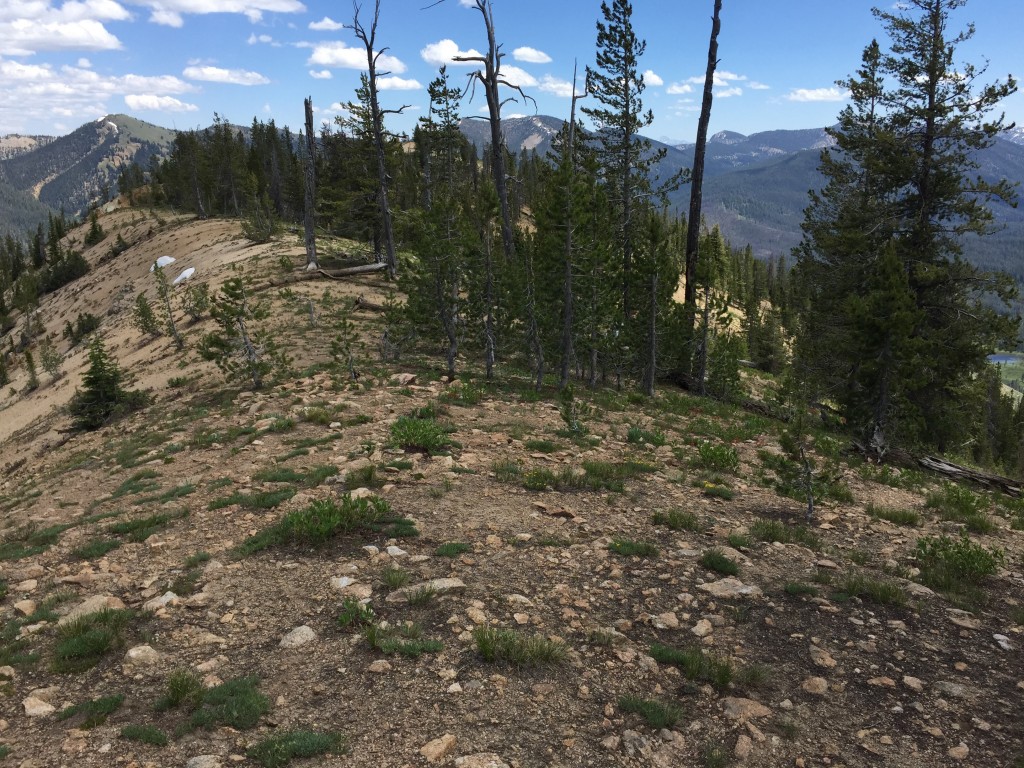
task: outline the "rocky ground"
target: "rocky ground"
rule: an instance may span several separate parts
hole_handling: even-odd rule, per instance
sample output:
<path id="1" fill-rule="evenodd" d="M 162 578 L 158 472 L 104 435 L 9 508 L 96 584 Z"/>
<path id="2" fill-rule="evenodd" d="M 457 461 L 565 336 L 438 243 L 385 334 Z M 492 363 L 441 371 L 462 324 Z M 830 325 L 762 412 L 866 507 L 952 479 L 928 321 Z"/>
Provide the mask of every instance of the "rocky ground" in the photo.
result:
<path id="1" fill-rule="evenodd" d="M 427 363 L 367 368 L 356 385 L 320 365 L 258 393 L 229 389 L 191 353 L 124 337 L 121 352 L 166 361 L 150 409 L 95 434 L 68 436 L 66 416 L 44 409 L 0 443 L 0 510 L 3 514 L 0 736 L 7 763 L 20 766 L 177 766 L 284 765 L 288 757 L 259 750 L 267 739 L 296 731 L 341 736 L 293 765 L 414 766 L 1021 766 L 1023 758 L 1024 535 L 1020 510 L 972 494 L 989 531 L 970 534 L 973 543 L 1005 553 L 995 573 L 973 589 L 951 593 L 922 586 L 915 544 L 923 537 L 958 534 L 963 524 L 924 504 L 937 481 L 864 466 L 838 453 L 839 436 L 817 436 L 818 467 L 833 466 L 837 501 L 820 501 L 810 527 L 802 528 L 803 503 L 778 492 L 781 424 L 726 406 L 667 391 L 648 401 L 604 391 L 580 394 L 587 434 L 568 432 L 553 391 L 537 397 L 521 382 L 449 384 Z M 283 519 L 324 501 L 378 497 L 411 525 L 355 529 L 318 544 L 285 541 L 251 553 L 238 547 Z M 296 369 L 325 359 L 318 330 L 300 326 L 302 302 L 322 295 L 323 283 L 306 283 L 275 298 Z M 452 444 L 432 454 L 399 443 L 395 422 L 411 415 L 445 426 Z M 116 631 L 69 661 L 63 643 L 82 615 L 124 617 Z M 480 643 L 488 628 L 513 632 L 527 650 L 514 660 L 488 659 Z M 919 519 L 903 526 L 879 516 L 877 509 L 917 512 Z M 167 744 L 139 742 L 138 726 L 156 728 Z M 371 279 L 334 293 L 381 293 Z M 0 422 L 17 414 L 27 399 L 10 396 Z M 215 696 L 246 689 L 215 712 Z M 98 701 L 110 710 L 92 717 L 82 705 Z"/>

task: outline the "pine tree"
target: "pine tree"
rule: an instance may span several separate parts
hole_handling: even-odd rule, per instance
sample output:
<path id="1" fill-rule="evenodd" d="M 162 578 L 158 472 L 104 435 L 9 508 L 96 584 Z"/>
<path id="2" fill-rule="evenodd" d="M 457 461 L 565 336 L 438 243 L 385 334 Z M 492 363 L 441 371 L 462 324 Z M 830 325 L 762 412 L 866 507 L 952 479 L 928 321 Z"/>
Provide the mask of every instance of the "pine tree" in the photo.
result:
<path id="1" fill-rule="evenodd" d="M 1013 295 L 1006 277 L 985 273 L 961 260 L 962 237 L 987 233 L 993 216 L 984 204 L 992 199 L 1013 200 L 1013 191 L 1006 182 L 991 184 L 975 177 L 977 152 L 991 144 L 1003 127 L 1002 117 L 990 117 L 999 102 L 1017 89 L 1014 80 L 979 86 L 983 70 L 955 60 L 956 47 L 972 37 L 973 25 L 958 35 L 948 31 L 950 13 L 964 5 L 964 0 L 910 0 L 898 14 L 875 10 L 893 44 L 887 54 L 874 42 L 866 48 L 861 69 L 845 84 L 853 96 L 832 133 L 837 147 L 823 152 L 821 168 L 828 182 L 805 212 L 804 241 L 798 250 L 799 330 L 797 344 L 799 371 L 805 381 L 822 384 L 817 395 L 838 399 L 859 435 L 883 453 L 889 444 L 922 444 L 943 449 L 964 429 L 959 401 L 965 389 L 986 364 L 986 353 L 1015 335 L 1018 321 L 997 313 L 984 299 L 988 293 L 1006 301 Z M 896 313 L 889 329 L 880 327 L 890 320 L 883 312 Z"/>
<path id="2" fill-rule="evenodd" d="M 161 335 L 160 325 L 149 301 L 144 292 L 140 292 L 137 296 L 133 310 L 132 320 L 134 325 L 143 333 L 153 336 L 157 336 Z"/>
<path id="3" fill-rule="evenodd" d="M 69 405 L 69 410 L 73 418 L 73 427 L 77 430 L 88 431 L 98 429 L 113 420 L 143 407 L 149 399 L 144 393 L 125 389 L 125 377 L 119 367 L 109 356 L 101 340 L 96 336 L 91 341 L 89 351 L 89 367 L 83 375 L 83 388 L 76 391 Z"/>
<path id="4" fill-rule="evenodd" d="M 269 310 L 261 304 L 250 302 L 242 276 L 235 276 L 226 281 L 212 301 L 211 315 L 220 327 L 218 331 L 205 334 L 198 349 L 203 358 L 215 362 L 229 380 L 251 381 L 253 389 L 260 389 L 265 378 L 273 369 L 274 350 L 267 340 L 261 338 L 253 326 L 254 322 L 265 319 L 269 314 Z"/>

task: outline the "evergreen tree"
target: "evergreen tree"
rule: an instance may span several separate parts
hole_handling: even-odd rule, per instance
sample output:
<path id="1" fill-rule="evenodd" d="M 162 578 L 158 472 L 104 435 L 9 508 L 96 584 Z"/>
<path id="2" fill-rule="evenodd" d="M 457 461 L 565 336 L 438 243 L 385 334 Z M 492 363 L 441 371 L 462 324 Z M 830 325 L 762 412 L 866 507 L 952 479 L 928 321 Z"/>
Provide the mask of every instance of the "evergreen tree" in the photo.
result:
<path id="1" fill-rule="evenodd" d="M 255 322 L 268 318 L 269 310 L 261 304 L 250 302 L 242 276 L 234 276 L 224 283 L 219 294 L 212 299 L 211 315 L 218 325 L 220 330 L 206 334 L 202 339 L 199 350 L 203 358 L 215 362 L 229 380 L 251 381 L 253 389 L 260 389 L 266 376 L 273 370 L 272 360 L 274 351 L 271 345 L 258 334 L 253 326 Z"/>
<path id="2" fill-rule="evenodd" d="M 68 407 L 73 419 L 73 427 L 77 430 L 88 431 L 98 429 L 113 420 L 143 407 L 149 399 L 144 393 L 125 389 L 125 377 L 119 367 L 109 356 L 101 340 L 96 336 L 91 341 L 89 351 L 89 367 L 83 375 L 83 388 L 76 391 Z"/>
<path id="3" fill-rule="evenodd" d="M 141 332 L 155 337 L 161 335 L 160 325 L 149 301 L 144 292 L 140 292 L 137 296 L 133 310 L 132 319 L 133 323 Z"/>
<path id="4" fill-rule="evenodd" d="M 873 42 L 865 51 L 861 70 L 846 83 L 853 97 L 831 133 L 837 146 L 823 153 L 821 168 L 828 182 L 806 211 L 803 242 L 798 251 L 799 310 L 798 361 L 803 379 L 824 384 L 821 394 L 838 399 L 852 426 L 881 453 L 891 444 L 922 444 L 943 449 L 963 432 L 961 399 L 996 344 L 1014 338 L 1018 322 L 993 310 L 985 294 L 1007 301 L 1013 295 L 1006 277 L 984 273 L 961 259 L 962 237 L 987 233 L 993 217 L 984 204 L 993 199 L 1013 201 L 1013 191 L 1006 182 L 991 184 L 976 177 L 976 153 L 992 144 L 1004 122 L 991 114 L 1000 101 L 1017 89 L 1013 80 L 980 86 L 983 69 L 955 61 L 956 47 L 972 37 L 973 25 L 957 35 L 948 31 L 950 13 L 964 5 L 964 0 L 909 0 L 898 14 L 875 10 L 893 44 L 888 54 Z"/>

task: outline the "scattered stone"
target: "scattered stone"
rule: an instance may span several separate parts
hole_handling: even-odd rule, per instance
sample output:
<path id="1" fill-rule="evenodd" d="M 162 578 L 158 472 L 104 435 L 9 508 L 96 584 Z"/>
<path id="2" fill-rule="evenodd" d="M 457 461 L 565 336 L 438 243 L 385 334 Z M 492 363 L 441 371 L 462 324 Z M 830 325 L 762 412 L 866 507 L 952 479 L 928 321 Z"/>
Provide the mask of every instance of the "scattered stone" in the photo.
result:
<path id="1" fill-rule="evenodd" d="M 393 558 L 399 558 L 408 556 L 408 552 L 400 547 L 392 545 L 386 548 L 386 553 Z"/>
<path id="2" fill-rule="evenodd" d="M 377 660 L 369 664 L 368 671 L 379 674 L 386 673 L 392 669 L 392 665 L 386 660 Z"/>
<path id="3" fill-rule="evenodd" d="M 477 625 L 484 625 L 487 621 L 486 613 L 479 608 L 472 606 L 466 609 L 466 614 L 473 623 Z"/>
<path id="4" fill-rule="evenodd" d="M 818 567 L 832 570 L 836 570 L 839 568 L 838 564 L 831 560 L 827 559 L 818 559 L 814 564 Z"/>
<path id="5" fill-rule="evenodd" d="M 825 650 L 815 645 L 811 645 L 809 650 L 811 659 L 814 664 L 818 666 L 830 669 L 835 667 L 837 663 L 833 657 Z"/>
<path id="6" fill-rule="evenodd" d="M 743 761 L 749 757 L 753 749 L 753 743 L 750 737 L 745 734 L 741 734 L 737 739 L 734 749 L 734 754 L 737 759 Z"/>
<path id="7" fill-rule="evenodd" d="M 944 695 L 954 698 L 968 698 L 970 694 L 967 687 L 961 684 L 948 681 L 941 681 L 934 684 L 935 690 Z"/>
<path id="8" fill-rule="evenodd" d="M 924 685 L 923 681 L 918 678 L 910 676 L 905 676 L 901 679 L 904 685 L 914 691 L 919 693 L 923 691 Z"/>
<path id="9" fill-rule="evenodd" d="M 130 648 L 126 653 L 124 659 L 124 663 L 126 667 L 151 667 L 159 662 L 160 655 L 155 649 L 148 645 L 141 645 Z"/>
<path id="10" fill-rule="evenodd" d="M 476 753 L 478 754 L 469 755 L 456 758 L 455 763 L 456 768 L 510 768 L 508 764 L 498 755 L 494 753 Z"/>
<path id="11" fill-rule="evenodd" d="M 968 612 L 958 609 L 948 609 L 950 621 L 955 625 L 965 629 L 976 630 L 981 628 L 981 621 Z"/>
<path id="12" fill-rule="evenodd" d="M 146 602 L 143 606 L 143 610 L 150 612 L 156 612 L 170 605 L 177 605 L 181 602 L 178 596 L 173 591 L 168 591 L 162 595 Z"/>
<path id="13" fill-rule="evenodd" d="M 896 686 L 896 682 L 892 678 L 885 676 L 873 677 L 867 681 L 868 684 L 876 687 L 887 687 L 891 688 Z"/>
<path id="14" fill-rule="evenodd" d="M 215 755 L 200 755 L 189 759 L 186 764 L 186 768 L 222 768 L 222 763 L 219 757 Z"/>
<path id="15" fill-rule="evenodd" d="M 911 596 L 915 597 L 930 598 L 935 596 L 934 591 L 927 587 L 916 582 L 908 580 L 906 580 L 901 583 L 904 588 Z"/>
<path id="16" fill-rule="evenodd" d="M 36 602 L 30 599 L 26 599 L 14 603 L 14 609 L 25 616 L 29 616 L 36 612 Z"/>
<path id="17" fill-rule="evenodd" d="M 83 616 L 90 615 L 107 609 L 114 610 L 122 610 L 126 607 L 122 600 L 111 595 L 97 595 L 86 599 L 58 621 L 58 626 L 64 626 L 74 621 Z"/>
<path id="18" fill-rule="evenodd" d="M 35 579 L 27 579 L 17 584 L 14 588 L 15 593 L 29 593 L 35 590 L 38 585 L 38 581 Z"/>
<path id="19" fill-rule="evenodd" d="M 438 595 L 464 591 L 466 586 L 459 578 L 440 578 L 404 587 L 393 592 L 387 596 L 386 602 L 407 602 L 409 595 L 418 593 L 423 590 L 429 590 Z"/>
<path id="20" fill-rule="evenodd" d="M 621 740 L 619 736 L 615 735 L 610 735 L 601 740 L 601 744 L 607 751 L 618 751 L 621 744 Z"/>
<path id="21" fill-rule="evenodd" d="M 965 760 L 969 753 L 969 747 L 962 741 L 958 746 L 950 748 L 948 752 L 949 757 L 955 760 Z"/>
<path id="22" fill-rule="evenodd" d="M 280 647 L 285 648 L 297 648 L 308 644 L 316 640 L 317 636 L 315 631 L 307 625 L 302 625 L 292 630 L 283 637 L 280 642 Z"/>
<path id="23" fill-rule="evenodd" d="M 828 690 L 828 683 L 823 677 L 810 677 L 804 681 L 801 685 L 802 690 L 809 694 L 821 696 L 825 695 Z"/>
<path id="24" fill-rule="evenodd" d="M 407 373 L 399 373 L 392 376 L 389 382 L 390 385 L 397 386 L 407 386 L 416 383 L 417 379 L 416 374 L 405 372 Z"/>
<path id="25" fill-rule="evenodd" d="M 677 629 L 679 626 L 679 620 L 675 612 L 670 611 L 659 614 L 652 618 L 652 625 L 658 629 Z"/>
<path id="26" fill-rule="evenodd" d="M 11 666 L 2 666 L 0 669 L 0 678 L 8 680 L 13 680 L 17 677 L 15 669 Z"/>
<path id="27" fill-rule="evenodd" d="M 759 597 L 762 593 L 761 589 L 757 586 L 744 584 L 740 580 L 733 577 L 727 577 L 715 582 L 697 585 L 699 589 L 710 594 L 715 598 L 724 599 L 747 597 Z"/>
<path id="28" fill-rule="evenodd" d="M 30 695 L 22 702 L 26 716 L 31 717 L 39 717 L 48 715 L 54 712 L 56 708 L 51 704 L 35 695 Z"/>
<path id="29" fill-rule="evenodd" d="M 451 734 L 446 734 L 441 737 L 433 740 L 429 742 L 419 749 L 419 753 L 431 763 L 443 760 L 449 756 L 454 750 L 457 744 L 457 739 L 455 735 Z"/>
<path id="30" fill-rule="evenodd" d="M 700 619 L 690 631 L 699 638 L 704 638 L 713 633 L 713 627 L 710 621 L 706 619 Z"/>
<path id="31" fill-rule="evenodd" d="M 1008 636 L 1001 634 L 994 634 L 993 638 L 1001 649 L 1005 651 L 1012 651 L 1013 647 Z"/>
<path id="32" fill-rule="evenodd" d="M 772 714 L 770 709 L 761 703 L 751 699 L 735 697 L 727 697 L 722 700 L 723 710 L 728 718 L 743 721 L 754 718 L 768 717 Z"/>

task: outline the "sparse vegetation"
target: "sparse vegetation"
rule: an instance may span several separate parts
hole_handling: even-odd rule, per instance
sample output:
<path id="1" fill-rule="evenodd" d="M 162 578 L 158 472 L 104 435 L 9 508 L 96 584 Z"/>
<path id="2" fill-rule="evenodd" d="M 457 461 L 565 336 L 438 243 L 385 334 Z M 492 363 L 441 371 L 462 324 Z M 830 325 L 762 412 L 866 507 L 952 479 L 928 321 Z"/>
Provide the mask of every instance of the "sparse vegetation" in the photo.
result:
<path id="1" fill-rule="evenodd" d="M 649 727 L 658 730 L 665 728 L 672 728 L 682 717 L 683 713 L 681 708 L 676 705 L 663 703 L 655 700 L 641 698 L 633 696 L 620 697 L 618 703 L 619 709 L 627 713 L 640 715 Z"/>
<path id="2" fill-rule="evenodd" d="M 435 551 L 434 556 L 454 558 L 461 554 L 472 551 L 472 546 L 468 544 L 460 542 L 450 542 L 440 545 Z"/>
<path id="3" fill-rule="evenodd" d="M 736 576 L 739 572 L 739 567 L 737 563 L 728 557 L 720 549 L 712 549 L 704 551 L 699 561 L 701 566 L 722 575 L 729 576 Z"/>
<path id="4" fill-rule="evenodd" d="M 131 624 L 136 618 L 133 611 L 106 609 L 101 611 L 83 616 L 59 627 L 57 631 L 57 640 L 54 650 L 54 670 L 60 672 L 78 672 L 96 665 L 108 652 L 122 647 Z"/>
<path id="5" fill-rule="evenodd" d="M 346 740 L 338 733 L 322 733 L 300 730 L 283 732 L 259 741 L 247 750 L 246 756 L 265 768 L 279 768 L 286 765 L 294 759 L 315 757 L 327 754 L 342 754 L 345 750 Z"/>
<path id="6" fill-rule="evenodd" d="M 918 527 L 921 523 L 921 517 L 915 510 L 882 507 L 878 507 L 873 504 L 869 503 L 866 508 L 867 513 L 872 517 L 878 519 L 885 520 L 896 525 L 912 527 Z"/>
<path id="7" fill-rule="evenodd" d="M 130 724 L 122 727 L 119 734 L 121 738 L 129 741 L 133 741 L 159 747 L 166 746 L 169 742 L 169 738 L 165 732 L 151 725 L 142 725 Z"/>
<path id="8" fill-rule="evenodd" d="M 479 654 L 485 661 L 495 663 L 505 663 L 521 668 L 545 666 L 562 663 L 567 656 L 568 648 L 563 642 L 536 635 L 527 635 L 511 630 L 505 630 L 487 626 L 482 626 L 473 629 L 473 637 Z"/>
<path id="9" fill-rule="evenodd" d="M 624 557 L 656 557 L 659 553 L 658 547 L 648 542 L 641 542 L 628 539 L 614 538 L 608 546 L 609 551 Z"/>
<path id="10" fill-rule="evenodd" d="M 124 694 L 114 694 L 83 702 L 67 707 L 57 713 L 57 719 L 62 721 L 74 718 L 78 722 L 77 727 L 84 729 L 90 729 L 103 724 L 111 714 L 119 709 L 123 703 L 125 698 Z"/>
<path id="11" fill-rule="evenodd" d="M 692 681 L 709 684 L 718 690 L 726 690 L 734 678 L 735 668 L 729 659 L 704 652 L 700 647 L 694 647 L 679 649 L 655 643 L 650 650 L 650 655 L 660 663 L 670 664 L 679 668 L 683 675 Z"/>
<path id="12" fill-rule="evenodd" d="M 672 509 L 666 512 L 657 512 L 652 515 L 652 522 L 657 525 L 663 525 L 674 531 L 680 531 L 701 532 L 707 527 L 700 520 L 696 514 L 676 509 Z"/>
<path id="13" fill-rule="evenodd" d="M 916 558 L 921 571 L 921 581 L 927 585 L 940 590 L 954 592 L 959 591 L 965 586 L 977 586 L 997 572 L 1004 559 L 1004 552 L 999 549 L 989 549 L 971 541 L 965 531 L 957 540 L 943 535 L 923 537 L 916 542 Z"/>

